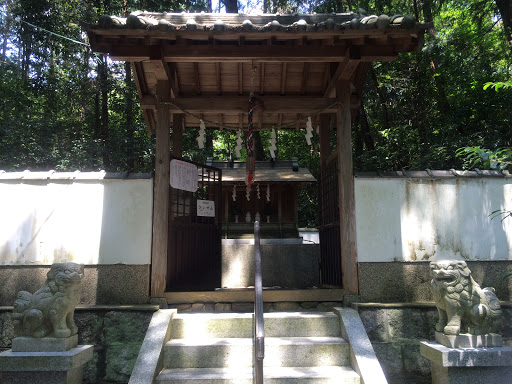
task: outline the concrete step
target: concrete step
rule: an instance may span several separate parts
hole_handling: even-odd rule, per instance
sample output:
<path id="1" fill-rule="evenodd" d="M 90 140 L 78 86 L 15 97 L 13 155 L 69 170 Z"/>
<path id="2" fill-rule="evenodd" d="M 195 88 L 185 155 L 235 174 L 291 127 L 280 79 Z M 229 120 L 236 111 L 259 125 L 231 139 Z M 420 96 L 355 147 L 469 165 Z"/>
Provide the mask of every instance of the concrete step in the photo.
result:
<path id="1" fill-rule="evenodd" d="M 206 313 L 202 314 L 178 314 L 172 319 L 171 339 L 192 338 L 252 338 L 253 326 L 252 314 L 223 313 L 219 314 Z M 328 336 L 332 337 L 341 336 L 341 330 L 339 317 L 332 313 L 286 312 L 273 312 L 264 314 L 265 337 L 295 337 L 318 336 Z"/>
<path id="2" fill-rule="evenodd" d="M 228 367 L 251 367 L 253 360 L 253 338 L 213 338 L 205 339 L 189 338 L 170 340 L 166 345 L 164 351 L 164 368 L 205 368 Z M 349 365 L 349 344 L 339 337 L 265 337 L 265 354 L 264 365 L 276 367 L 339 366 Z"/>
<path id="3" fill-rule="evenodd" d="M 349 367 L 337 367 L 269 367 L 264 369 L 264 380 L 265 384 L 360 384 L 359 376 Z M 239 369 L 227 368 L 187 368 L 185 369 L 164 369 L 156 379 L 156 383 L 163 384 L 253 384 L 252 368 Z"/>

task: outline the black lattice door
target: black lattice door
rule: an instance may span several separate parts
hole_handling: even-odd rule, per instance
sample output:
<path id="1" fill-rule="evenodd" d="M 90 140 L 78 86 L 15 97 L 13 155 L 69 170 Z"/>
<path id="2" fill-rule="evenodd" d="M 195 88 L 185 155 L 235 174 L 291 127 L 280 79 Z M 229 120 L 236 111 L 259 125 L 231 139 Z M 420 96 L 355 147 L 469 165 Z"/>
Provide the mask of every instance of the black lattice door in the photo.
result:
<path id="1" fill-rule="evenodd" d="M 221 286 L 221 252 L 222 194 L 222 175 L 220 169 L 192 162 L 187 160 L 186 163 L 197 166 L 198 187 L 196 192 L 192 192 L 170 187 L 168 252 L 167 291 L 189 291 L 212 290 Z M 204 201 L 213 202 L 213 216 L 203 216 L 204 211 L 198 209 L 198 204 L 204 207 Z M 206 206 L 211 212 L 212 203 Z"/>
<path id="2" fill-rule="evenodd" d="M 340 233 L 339 206 L 338 177 L 338 157 L 331 157 L 328 163 L 322 167 L 319 185 L 319 196 L 320 224 L 319 229 L 321 256 L 320 261 L 320 273 L 322 286 L 326 287 L 341 288 L 342 284 L 341 250 Z"/>

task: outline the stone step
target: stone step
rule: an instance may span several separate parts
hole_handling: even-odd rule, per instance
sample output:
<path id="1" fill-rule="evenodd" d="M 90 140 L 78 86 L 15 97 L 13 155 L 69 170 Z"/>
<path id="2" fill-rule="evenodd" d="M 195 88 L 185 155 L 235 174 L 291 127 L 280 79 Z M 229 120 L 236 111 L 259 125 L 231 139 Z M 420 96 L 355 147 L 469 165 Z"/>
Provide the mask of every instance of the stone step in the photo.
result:
<path id="1" fill-rule="evenodd" d="M 253 362 L 253 338 L 211 338 L 207 339 L 195 338 L 170 340 L 166 345 L 164 351 L 164 368 L 205 368 L 228 367 L 251 367 Z M 339 366 L 349 365 L 349 344 L 339 337 L 265 337 L 265 354 L 264 365 L 276 367 Z"/>
<path id="2" fill-rule="evenodd" d="M 216 314 L 211 312 L 202 314 L 178 314 L 172 319 L 171 339 L 192 338 L 252 338 L 253 328 L 252 314 L 248 313 L 241 314 L 231 313 Z M 341 330 L 339 317 L 332 313 L 286 312 L 274 312 L 264 314 L 265 337 L 294 337 L 317 336 L 341 336 Z"/>
<path id="3" fill-rule="evenodd" d="M 360 384 L 359 376 L 349 367 L 328 366 L 330 367 L 272 367 L 264 368 L 264 384 Z M 253 372 L 252 368 L 237 369 L 229 368 L 187 368 L 185 369 L 164 369 L 156 379 L 156 383 L 163 384 L 253 384 Z"/>

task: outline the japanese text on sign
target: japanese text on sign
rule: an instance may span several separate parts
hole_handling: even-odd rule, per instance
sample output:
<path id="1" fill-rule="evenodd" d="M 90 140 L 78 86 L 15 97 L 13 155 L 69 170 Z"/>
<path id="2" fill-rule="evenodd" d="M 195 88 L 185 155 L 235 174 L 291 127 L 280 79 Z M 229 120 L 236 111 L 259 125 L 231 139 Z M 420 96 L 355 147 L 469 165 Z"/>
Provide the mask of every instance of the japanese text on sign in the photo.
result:
<path id="1" fill-rule="evenodd" d="M 197 167 L 193 164 L 182 161 L 181 160 L 173 159 L 170 163 L 170 184 L 172 188 L 193 192 L 196 192 L 198 187 L 198 172 Z"/>
<path id="2" fill-rule="evenodd" d="M 197 216 L 211 217 L 215 217 L 215 206 L 214 201 L 206 200 L 197 200 Z"/>

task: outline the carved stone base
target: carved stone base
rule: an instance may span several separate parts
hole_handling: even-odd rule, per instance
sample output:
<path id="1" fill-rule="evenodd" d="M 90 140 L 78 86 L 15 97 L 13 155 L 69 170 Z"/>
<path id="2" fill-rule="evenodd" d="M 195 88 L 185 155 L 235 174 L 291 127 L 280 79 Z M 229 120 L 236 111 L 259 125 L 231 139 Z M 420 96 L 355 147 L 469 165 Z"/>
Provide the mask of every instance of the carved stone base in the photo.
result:
<path id="1" fill-rule="evenodd" d="M 480 384 L 484 382 L 495 384 L 510 384 L 512 376 L 512 347 L 466 348 L 450 348 L 431 341 L 422 341 L 420 344 L 420 351 L 422 356 L 430 360 L 431 365 L 432 381 L 433 384 Z"/>
<path id="2" fill-rule="evenodd" d="M 503 346 L 502 336 L 498 334 L 493 334 L 493 333 L 482 335 L 461 334 L 457 335 L 448 335 L 435 331 L 435 341 L 444 346 L 450 348 L 482 348 L 499 347 Z"/>
<path id="3" fill-rule="evenodd" d="M 93 345 L 84 345 L 76 346 L 77 336 L 64 339 L 42 338 L 44 339 L 20 338 L 13 339 L 13 349 L 0 354 L 0 383 L 5 384 L 81 384 L 83 365 L 93 358 Z M 53 351 L 42 351 L 41 348 L 53 348 Z"/>
<path id="4" fill-rule="evenodd" d="M 49 337 L 45 338 L 17 337 L 12 340 L 12 352 L 61 352 L 69 350 L 77 346 L 78 344 L 78 334 L 67 338 L 51 338 Z"/>

